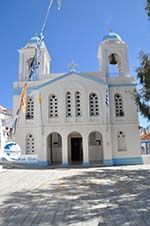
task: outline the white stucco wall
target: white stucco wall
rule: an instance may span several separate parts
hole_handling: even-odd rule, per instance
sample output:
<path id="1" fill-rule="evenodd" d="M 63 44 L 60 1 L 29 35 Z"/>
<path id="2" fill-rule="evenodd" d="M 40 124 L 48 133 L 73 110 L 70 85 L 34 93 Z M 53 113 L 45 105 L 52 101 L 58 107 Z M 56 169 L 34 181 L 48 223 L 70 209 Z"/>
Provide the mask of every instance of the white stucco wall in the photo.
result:
<path id="1" fill-rule="evenodd" d="M 103 162 L 108 161 L 111 165 L 111 160 L 118 158 L 136 158 L 140 157 L 140 148 L 139 141 L 138 122 L 136 106 L 131 93 L 132 93 L 135 87 L 134 83 L 134 79 L 129 76 L 129 72 L 127 50 L 127 46 L 123 41 L 119 42 L 105 42 L 99 47 L 98 57 L 101 62 L 101 72 L 91 73 L 78 73 L 72 72 L 64 75 L 60 74 L 56 75 L 51 74 L 47 75 L 46 67 L 49 67 L 50 59 L 47 49 L 42 48 L 40 71 L 39 80 L 28 83 L 28 95 L 32 95 L 34 98 L 34 119 L 30 120 L 25 120 L 25 115 L 21 112 L 16 134 L 16 141 L 21 146 L 23 154 L 26 154 L 25 139 L 27 133 L 31 133 L 34 137 L 35 141 L 35 149 L 41 161 L 46 161 L 51 159 L 47 145 L 47 138 L 51 133 L 56 132 L 60 134 L 62 138 L 62 162 L 67 164 L 69 159 L 68 144 L 68 137 L 72 132 L 76 132 L 80 134 L 82 138 L 83 152 L 83 163 L 89 163 L 89 155 L 88 138 L 90 133 L 96 131 L 102 135 L 102 150 Z M 24 65 L 29 57 L 33 54 L 33 48 L 30 53 L 30 48 L 24 50 L 23 48 L 20 52 L 19 82 L 14 84 L 13 112 L 14 116 L 18 108 L 21 90 L 25 83 L 26 69 Z M 119 77 L 109 78 L 108 75 L 108 55 L 115 52 L 121 56 L 121 69 L 124 72 L 117 76 Z M 56 95 L 58 100 L 58 118 L 49 118 L 48 116 L 49 96 L 52 94 Z M 99 109 L 99 116 L 90 117 L 89 97 L 90 93 L 96 93 L 98 97 Z M 115 112 L 115 108 L 114 97 L 115 93 L 121 94 L 123 99 L 124 113 L 125 113 L 124 117 L 116 117 Z M 117 135 L 119 131 L 123 131 L 125 133 L 126 143 L 126 151 L 119 152 L 117 148 Z M 66 116 L 66 92 L 70 91 L 72 95 L 72 117 L 68 118 Z M 81 95 L 81 117 L 75 117 L 75 92 L 79 91 Z M 106 89 L 108 89 L 109 95 L 109 104 L 107 107 L 105 102 L 106 98 Z M 38 99 L 41 93 L 42 103 L 40 106 Z M 91 160 L 96 155 L 96 151 L 93 150 L 93 157 L 90 155 Z"/>

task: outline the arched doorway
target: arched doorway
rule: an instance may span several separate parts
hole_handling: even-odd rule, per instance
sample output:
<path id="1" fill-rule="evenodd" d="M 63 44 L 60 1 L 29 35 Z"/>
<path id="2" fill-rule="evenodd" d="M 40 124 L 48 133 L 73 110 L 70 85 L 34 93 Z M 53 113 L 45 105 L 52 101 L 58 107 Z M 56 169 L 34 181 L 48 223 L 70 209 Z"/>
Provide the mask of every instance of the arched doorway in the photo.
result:
<path id="1" fill-rule="evenodd" d="M 47 158 L 50 164 L 61 164 L 62 162 L 62 139 L 60 134 L 55 132 L 54 132 L 50 134 L 49 134 L 47 138 Z"/>
<path id="2" fill-rule="evenodd" d="M 89 135 L 89 162 L 91 163 L 95 163 L 102 164 L 103 162 L 103 149 L 102 134 L 96 131 L 92 132 Z"/>
<path id="3" fill-rule="evenodd" d="M 73 133 L 69 134 L 68 139 L 68 151 L 69 163 L 72 164 L 82 164 L 83 162 L 83 152 L 82 137 L 80 133 L 76 132 L 71 132 Z"/>

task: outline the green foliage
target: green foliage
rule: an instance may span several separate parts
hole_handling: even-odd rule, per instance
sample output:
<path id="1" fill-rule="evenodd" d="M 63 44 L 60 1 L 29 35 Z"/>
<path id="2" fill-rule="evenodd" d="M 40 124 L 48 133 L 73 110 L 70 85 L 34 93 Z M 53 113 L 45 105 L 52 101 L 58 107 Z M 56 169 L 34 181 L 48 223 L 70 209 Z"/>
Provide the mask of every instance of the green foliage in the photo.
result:
<path id="1" fill-rule="evenodd" d="M 150 0 L 147 0 L 147 3 L 145 9 L 146 10 L 149 17 L 150 17 Z"/>
<path id="2" fill-rule="evenodd" d="M 138 93 L 137 91 L 136 101 L 139 107 L 139 109 L 142 115 L 150 120 L 150 55 L 143 52 L 141 52 L 139 56 L 140 64 L 136 71 L 137 73 L 137 77 L 139 82 Z"/>

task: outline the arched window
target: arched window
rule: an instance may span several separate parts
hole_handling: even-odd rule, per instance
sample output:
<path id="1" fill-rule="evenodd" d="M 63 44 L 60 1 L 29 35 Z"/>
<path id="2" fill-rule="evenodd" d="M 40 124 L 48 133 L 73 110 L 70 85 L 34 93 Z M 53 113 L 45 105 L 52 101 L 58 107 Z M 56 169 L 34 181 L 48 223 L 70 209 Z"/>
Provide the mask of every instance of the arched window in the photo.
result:
<path id="1" fill-rule="evenodd" d="M 34 138 L 32 134 L 27 134 L 26 137 L 26 154 L 34 154 L 35 152 L 34 142 Z"/>
<path id="2" fill-rule="evenodd" d="M 49 118 L 58 117 L 58 101 L 56 96 L 55 95 L 51 95 L 49 98 Z"/>
<path id="3" fill-rule="evenodd" d="M 66 94 L 66 115 L 67 117 L 71 117 L 72 115 L 72 101 L 71 94 L 72 93 L 68 92 Z"/>
<path id="4" fill-rule="evenodd" d="M 29 120 L 34 118 L 34 98 L 32 96 L 28 96 L 27 98 L 27 102 L 26 115 L 26 119 Z"/>
<path id="5" fill-rule="evenodd" d="M 115 94 L 114 98 L 115 102 L 115 113 L 116 117 L 123 117 L 124 115 L 123 103 L 122 96 L 119 94 Z"/>
<path id="6" fill-rule="evenodd" d="M 81 95 L 79 91 L 78 90 L 75 94 L 75 105 L 76 113 L 76 117 L 82 116 L 81 115 Z"/>
<path id="7" fill-rule="evenodd" d="M 91 93 L 89 97 L 90 107 L 90 116 L 98 116 L 99 114 L 98 98 L 97 94 L 93 93 Z"/>
<path id="8" fill-rule="evenodd" d="M 126 151 L 126 140 L 125 133 L 121 131 L 119 132 L 118 133 L 118 138 L 117 136 L 118 142 L 118 151 Z"/>

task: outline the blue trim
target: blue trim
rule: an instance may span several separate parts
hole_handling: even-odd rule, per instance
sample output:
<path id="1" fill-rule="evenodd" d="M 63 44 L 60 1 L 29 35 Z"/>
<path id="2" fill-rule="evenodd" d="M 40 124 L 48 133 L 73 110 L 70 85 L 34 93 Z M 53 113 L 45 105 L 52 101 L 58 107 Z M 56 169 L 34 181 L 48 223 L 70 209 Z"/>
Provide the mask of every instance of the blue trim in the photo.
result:
<path id="1" fill-rule="evenodd" d="M 40 166 L 44 167 L 49 165 L 48 161 L 43 161 L 39 160 L 38 162 L 38 166 L 39 166 L 42 167 Z"/>
<path id="2" fill-rule="evenodd" d="M 69 166 L 69 164 L 67 162 L 65 163 L 60 164 L 63 166 L 61 167 L 65 167 L 64 168 Z"/>
<path id="3" fill-rule="evenodd" d="M 138 84 L 134 83 L 130 84 L 132 83 L 128 84 L 109 84 L 108 87 L 117 87 L 130 86 L 136 86 Z"/>
<path id="4" fill-rule="evenodd" d="M 111 160 L 103 160 L 103 165 L 106 166 L 112 166 L 113 165 L 113 161 Z"/>
<path id="5" fill-rule="evenodd" d="M 142 157 L 133 157 L 129 158 L 118 158 L 112 159 L 113 163 L 113 165 L 130 165 L 139 164 L 143 164 L 143 160 Z"/>
<path id="6" fill-rule="evenodd" d="M 89 162 L 83 162 L 82 165 L 84 167 L 89 167 L 90 163 L 89 165 Z"/>

